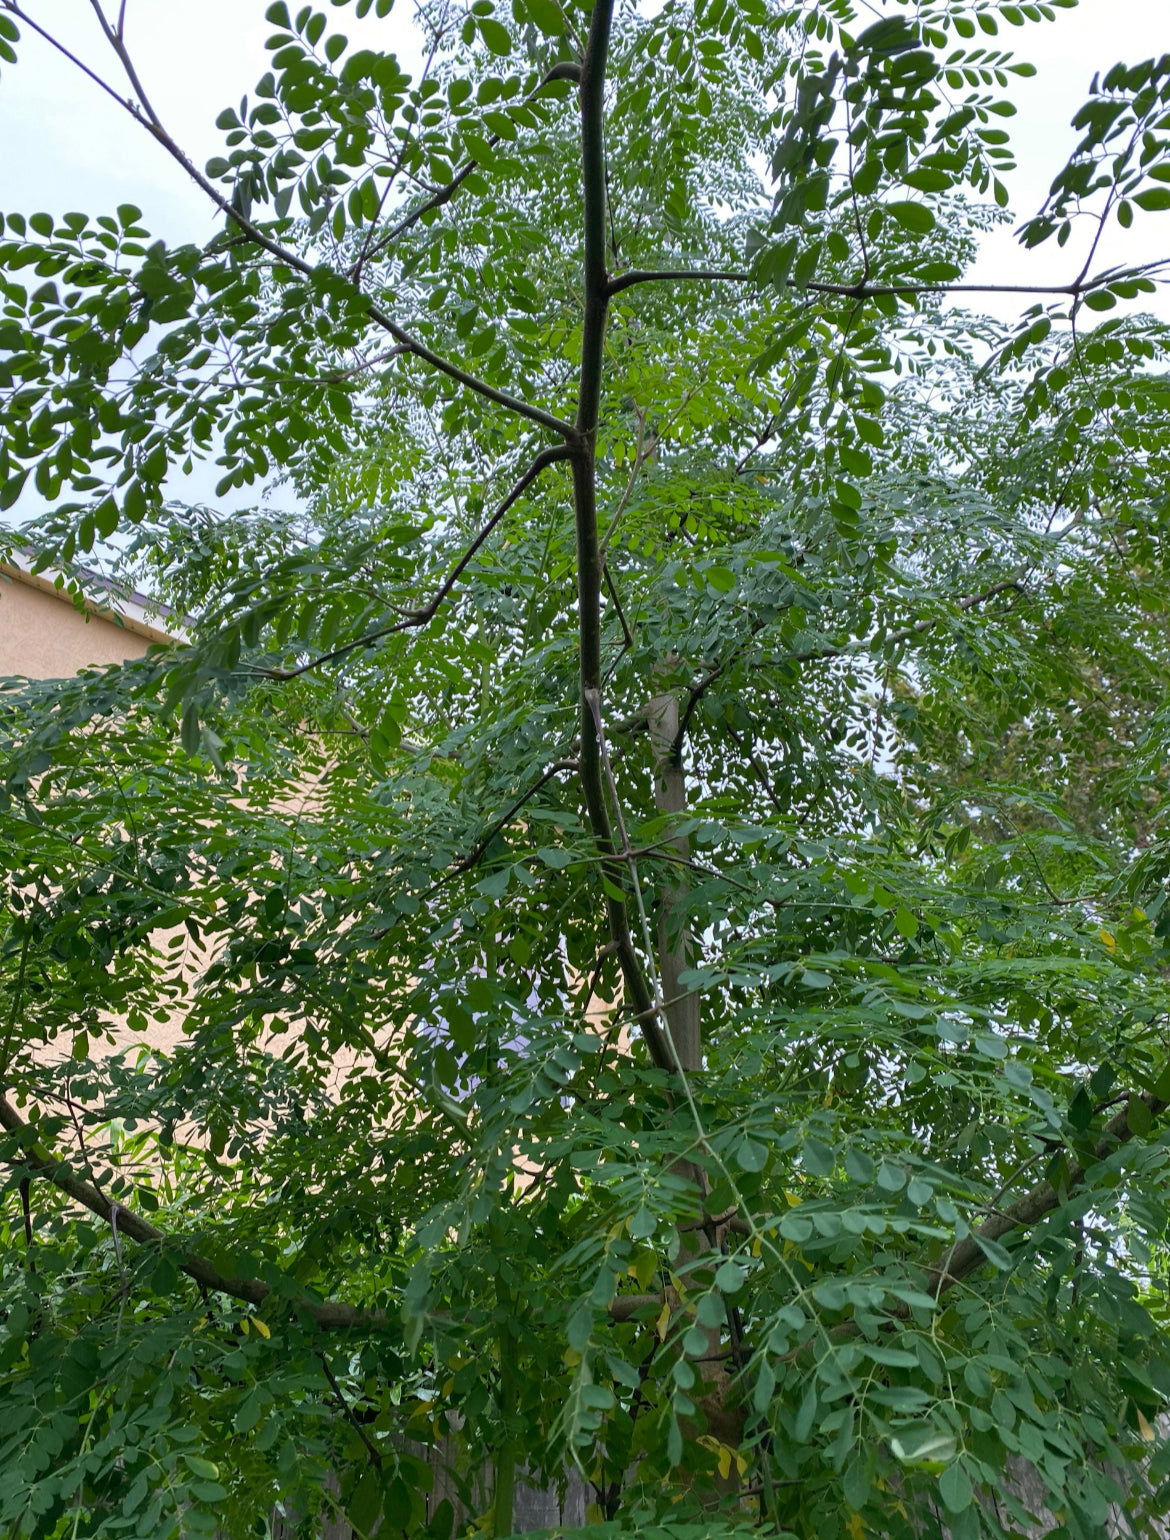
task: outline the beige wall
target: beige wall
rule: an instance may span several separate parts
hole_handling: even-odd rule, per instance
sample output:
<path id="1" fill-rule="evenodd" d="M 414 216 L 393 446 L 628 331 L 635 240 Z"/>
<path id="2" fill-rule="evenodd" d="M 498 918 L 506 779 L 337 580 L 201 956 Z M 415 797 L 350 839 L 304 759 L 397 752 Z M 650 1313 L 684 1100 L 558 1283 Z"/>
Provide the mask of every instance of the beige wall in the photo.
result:
<path id="1" fill-rule="evenodd" d="M 36 680 L 70 678 L 83 668 L 120 663 L 142 657 L 152 642 L 166 642 L 166 635 L 132 614 L 121 620 L 92 606 L 79 613 L 67 591 L 57 589 L 51 578 L 37 576 L 0 563 L 0 677 L 23 677 Z M 163 1023 L 151 1022 L 145 1038 L 155 1048 L 172 1049 L 182 1036 L 179 1016 Z M 121 1047 L 133 1040 L 118 1021 L 110 1023 Z M 168 950 L 171 932 L 157 937 L 159 950 Z M 192 944 L 184 929 L 177 933 L 189 949 Z M 68 1054 L 68 1044 L 60 1052 Z"/>
<path id="2" fill-rule="evenodd" d="M 0 676 L 45 679 L 70 677 L 85 667 L 123 662 L 143 656 L 152 641 L 165 641 L 163 633 L 149 626 L 122 622 L 95 610 L 79 614 L 68 593 L 54 590 L 52 582 L 0 566 Z"/>

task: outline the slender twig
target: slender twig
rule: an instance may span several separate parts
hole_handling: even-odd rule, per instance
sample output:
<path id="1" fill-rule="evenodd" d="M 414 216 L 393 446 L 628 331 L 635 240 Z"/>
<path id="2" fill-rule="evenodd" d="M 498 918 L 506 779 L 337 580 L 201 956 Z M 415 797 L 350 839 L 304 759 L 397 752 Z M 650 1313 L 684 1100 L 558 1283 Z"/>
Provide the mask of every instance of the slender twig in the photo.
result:
<path id="1" fill-rule="evenodd" d="M 68 1076 L 65 1083 L 64 1100 L 76 1133 L 84 1171 L 94 1188 L 108 1204 L 113 1215 L 116 1206 L 104 1191 L 94 1169 L 89 1153 L 83 1127 L 71 1096 L 71 1081 Z M 120 1261 L 120 1247 L 117 1248 Z"/>
<path id="2" fill-rule="evenodd" d="M 511 804 L 505 813 L 495 820 L 470 853 L 456 861 L 450 869 L 427 892 L 424 898 L 429 898 L 454 877 L 471 869 L 476 865 L 496 837 L 543 787 L 558 775 L 566 771 L 579 769 L 579 762 L 575 759 L 561 759 L 549 766 L 534 783 Z"/>
<path id="3" fill-rule="evenodd" d="M 634 645 L 632 633 L 626 617 L 613 579 L 607 564 L 603 564 L 603 577 L 617 614 L 623 631 L 623 645 L 619 653 L 611 664 L 606 676 L 607 681 L 621 657 Z"/>
<path id="4" fill-rule="evenodd" d="M 379 239 L 363 256 L 364 262 L 374 260 L 397 239 L 415 225 L 427 214 L 444 206 L 478 167 L 478 161 L 472 157 L 458 169 L 451 180 L 405 216 Z M 535 88 L 524 99 L 525 104 L 532 101 L 544 86 L 554 81 L 565 80 L 580 82 L 580 65 L 573 61 L 562 61 L 550 69 Z M 500 142 L 499 134 L 491 134 L 487 141 L 491 148 Z"/>
<path id="5" fill-rule="evenodd" d="M 382 1454 L 372 1442 L 343 1393 L 331 1369 L 325 1354 L 319 1351 L 318 1357 L 322 1365 L 327 1379 L 335 1397 L 347 1419 L 351 1424 L 368 1452 L 372 1463 L 379 1471 L 382 1466 Z"/>
<path id="6" fill-rule="evenodd" d="M 346 370 L 335 372 L 323 377 L 329 384 L 338 384 L 380 364 L 391 361 L 395 358 L 409 354 L 410 350 L 402 345 L 395 346 Z"/>
<path id="7" fill-rule="evenodd" d="M 388 636 L 428 624 L 478 551 L 511 507 L 547 466 L 570 457 L 571 451 L 567 446 L 554 446 L 540 452 L 514 485 L 476 537 L 453 566 L 442 584 L 426 605 L 405 614 L 397 621 L 363 635 L 293 669 L 257 669 L 260 676 L 283 682 L 287 682 L 323 665 L 334 662 L 358 649 L 371 646 Z"/>
<path id="8" fill-rule="evenodd" d="M 644 451 L 646 418 L 646 413 L 635 405 L 634 409 L 638 424 L 634 456 L 630 474 L 625 488 L 599 546 L 601 558 L 605 561 L 609 544 L 616 530 L 621 517 L 628 503 L 646 456 Z"/>
<path id="9" fill-rule="evenodd" d="M 744 755 L 752 769 L 758 782 L 776 811 L 782 815 L 787 811 L 775 791 L 770 778 L 755 754 L 754 747 L 745 747 L 742 737 L 730 723 L 725 720 L 719 724 Z"/>
<path id="10" fill-rule="evenodd" d="M 31 1180 L 26 1176 L 19 1182 L 19 1188 L 26 1243 L 26 1258 L 29 1271 L 35 1274 L 37 1270 L 33 1252 L 34 1239 L 31 1209 Z"/>
<path id="11" fill-rule="evenodd" d="M 356 287 L 360 286 L 365 264 L 369 257 L 379 222 L 395 182 L 401 170 L 411 142 L 409 136 L 403 137 L 390 174 L 386 179 L 374 216 L 371 220 L 358 257 L 347 275 Z M 442 17 L 432 30 L 429 51 L 419 78 L 419 92 L 428 79 L 435 55 L 447 32 L 443 24 L 446 14 L 445 8 Z"/>

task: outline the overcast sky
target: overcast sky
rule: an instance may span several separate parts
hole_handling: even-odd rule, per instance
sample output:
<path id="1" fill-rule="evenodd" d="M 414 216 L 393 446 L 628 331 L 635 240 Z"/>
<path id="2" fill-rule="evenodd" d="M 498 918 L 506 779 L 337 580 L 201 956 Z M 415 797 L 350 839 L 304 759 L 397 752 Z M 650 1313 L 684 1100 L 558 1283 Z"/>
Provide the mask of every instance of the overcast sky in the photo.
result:
<path id="1" fill-rule="evenodd" d="M 172 241 L 204 240 L 216 223 L 198 189 L 118 106 L 38 38 L 23 31 L 19 64 L 0 72 L 0 210 L 103 213 L 126 201 L 140 206 L 151 231 Z M 1084 100 L 1092 75 L 1121 60 L 1130 63 L 1170 50 L 1170 0 L 1082 0 L 1077 10 L 1058 12 L 1055 23 L 1001 29 L 1002 42 L 1036 65 L 1038 74 L 1013 86 L 1019 113 L 1009 124 L 1020 165 L 1008 181 L 1015 215 L 1035 212 L 1075 141 L 1069 120 Z M 263 0 L 127 0 L 127 39 L 148 92 L 169 130 L 201 165 L 221 148 L 222 137 L 213 125 L 217 112 L 251 90 L 267 66 Z M 1061 253 L 1052 242 L 1033 254 L 1023 253 L 1007 229 L 987 238 L 975 276 L 981 282 L 1064 282 L 1074 276 L 1080 262 L 1072 245 Z M 88 0 L 24 0 L 29 10 L 87 60 L 112 74 Z M 1131 231 L 1112 226 L 1099 252 L 1098 265 L 1170 257 L 1170 214 L 1139 213 Z M 352 10 L 325 8 L 333 26 L 351 37 L 395 50 L 408 70 L 418 66 L 407 0 L 398 0 L 401 8 L 384 21 L 357 22 Z M 1016 313 L 1014 300 L 987 304 L 1004 317 Z M 1170 317 L 1170 298 L 1163 289 L 1155 307 Z"/>

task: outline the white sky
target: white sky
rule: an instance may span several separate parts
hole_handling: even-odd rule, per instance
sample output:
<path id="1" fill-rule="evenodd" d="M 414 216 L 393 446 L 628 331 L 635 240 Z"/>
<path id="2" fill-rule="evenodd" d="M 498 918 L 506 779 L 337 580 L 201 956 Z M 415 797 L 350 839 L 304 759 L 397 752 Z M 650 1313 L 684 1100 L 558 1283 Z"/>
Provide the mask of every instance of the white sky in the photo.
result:
<path id="1" fill-rule="evenodd" d="M 126 201 L 142 207 L 149 230 L 172 241 L 204 240 L 216 223 L 199 191 L 137 125 L 93 84 L 24 27 L 18 66 L 0 68 L 0 210 L 103 213 Z M 1003 44 L 1036 65 L 1038 74 L 1013 86 L 1019 114 L 1008 122 L 1020 165 L 1008 181 L 1014 215 L 1034 213 L 1075 141 L 1068 121 L 1084 100 L 1091 76 L 1121 60 L 1130 63 L 1170 50 L 1170 0 L 1082 0 L 1078 10 L 1058 12 L 1055 23 L 1000 30 Z M 168 128 L 200 166 L 222 147 L 213 119 L 224 106 L 238 104 L 268 67 L 263 42 L 272 29 L 263 19 L 266 0 L 127 0 L 127 39 L 148 92 Z M 1061 253 L 1052 241 L 1029 255 L 1003 230 L 988 238 L 973 278 L 986 282 L 1065 282 L 1080 264 L 1074 242 Z M 24 0 L 31 13 L 111 79 L 114 62 L 106 58 L 88 0 Z M 1129 232 L 1113 225 L 1099 251 L 1097 266 L 1170 257 L 1170 213 L 1138 213 Z M 351 7 L 335 9 L 318 0 L 333 28 L 368 43 L 397 50 L 405 68 L 417 68 L 417 51 L 406 0 L 384 21 L 357 22 Z M 1029 301 L 987 301 L 996 314 L 1011 316 Z M 1170 294 L 1162 290 L 1155 308 L 1170 316 Z"/>

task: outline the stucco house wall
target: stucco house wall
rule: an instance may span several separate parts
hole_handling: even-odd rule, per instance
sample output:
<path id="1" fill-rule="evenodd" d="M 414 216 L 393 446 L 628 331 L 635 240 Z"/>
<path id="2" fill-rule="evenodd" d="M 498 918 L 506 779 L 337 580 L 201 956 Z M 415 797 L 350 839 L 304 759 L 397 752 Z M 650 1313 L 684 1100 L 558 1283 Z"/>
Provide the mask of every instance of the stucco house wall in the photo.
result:
<path id="1" fill-rule="evenodd" d="M 35 575 L 12 563 L 0 563 L 0 676 L 48 679 L 71 677 L 83 668 L 120 663 L 143 656 L 152 643 L 165 643 L 172 639 L 152 621 L 142 602 L 133 599 L 119 606 L 120 613 L 89 602 L 82 613 L 75 609 L 71 593 L 55 586 L 53 574 Z"/>

